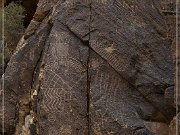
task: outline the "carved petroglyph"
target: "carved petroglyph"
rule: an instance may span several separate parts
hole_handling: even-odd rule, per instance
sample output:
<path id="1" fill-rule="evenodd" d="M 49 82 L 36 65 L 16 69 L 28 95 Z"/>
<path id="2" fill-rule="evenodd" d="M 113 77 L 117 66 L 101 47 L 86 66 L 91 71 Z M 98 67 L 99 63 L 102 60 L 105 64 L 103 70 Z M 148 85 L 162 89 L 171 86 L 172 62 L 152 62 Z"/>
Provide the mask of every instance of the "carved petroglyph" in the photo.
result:
<path id="1" fill-rule="evenodd" d="M 136 112 L 136 110 L 132 107 L 134 103 L 128 102 L 131 101 L 130 96 L 127 91 L 129 88 L 122 78 L 117 75 L 113 72 L 111 67 L 108 67 L 102 60 L 96 59 L 92 59 L 93 62 L 98 61 L 98 68 L 94 68 L 93 64 L 91 64 L 91 69 L 93 73 L 91 84 L 90 93 L 91 100 L 90 107 L 90 113 L 92 125 L 93 133 L 98 135 L 99 134 L 119 134 L 120 130 L 117 128 L 126 129 L 133 125 L 137 125 L 135 124 L 137 123 L 131 124 L 132 119 L 138 119 L 139 117 Z M 108 124 L 106 123 L 118 123 L 119 127 L 115 126 L 114 129 L 110 128 L 108 130 Z M 109 83 L 109 80 L 111 80 L 111 83 Z"/>
<path id="2" fill-rule="evenodd" d="M 70 125 L 62 125 L 60 129 L 60 132 L 65 135 L 71 135 L 72 133 L 72 129 Z"/>
<path id="3" fill-rule="evenodd" d="M 114 50 L 117 50 L 115 49 L 114 48 L 113 43 L 112 45 L 106 48 L 105 49 L 106 52 L 109 53 L 113 53 Z"/>
<path id="4" fill-rule="evenodd" d="M 79 93 L 80 92 L 76 91 L 79 86 L 81 81 L 85 78 L 86 78 L 86 71 L 82 64 L 80 64 L 80 62 L 74 58 L 62 57 L 55 57 L 59 59 L 54 59 L 54 63 L 48 63 L 45 67 L 44 75 L 45 77 L 43 82 L 42 87 L 41 93 L 43 98 L 40 102 L 42 109 L 48 114 L 47 117 L 48 122 L 52 124 L 59 123 L 59 122 L 58 118 L 65 115 L 69 115 L 70 113 L 74 113 L 73 103 L 77 103 L 79 102 L 77 98 Z M 57 130 L 48 129 L 48 135 L 54 135 L 59 134 L 70 135 L 72 131 L 72 129 L 66 126 L 67 127 L 60 127 L 62 128 L 58 131 L 56 127 L 55 129 Z M 72 75 L 77 79 L 72 81 L 71 83 L 71 79 L 67 79 Z M 64 66 L 66 70 L 59 69 Z"/>
<path id="5" fill-rule="evenodd" d="M 49 70 L 50 75 L 47 78 L 47 80 L 45 80 L 45 84 L 43 90 L 44 91 L 43 94 L 44 95 L 43 102 L 44 106 L 46 106 L 48 112 L 53 110 L 54 111 L 63 111 L 65 107 L 64 108 L 65 102 L 69 102 L 69 104 L 70 106 L 73 101 L 73 100 L 77 100 L 73 98 L 74 93 L 72 89 L 78 85 L 78 84 L 85 76 L 85 74 L 80 77 L 77 81 L 72 84 L 74 85 L 69 85 L 69 83 L 65 81 L 62 77 L 54 72 L 55 71 Z M 67 103 L 66 104 L 67 106 Z"/>
<path id="6" fill-rule="evenodd" d="M 40 121 L 39 119 L 40 127 L 40 131 L 42 134 L 49 135 L 56 134 L 69 135 L 74 133 L 81 134 L 86 134 L 86 127 L 83 126 L 87 123 L 86 117 L 87 113 L 86 106 L 86 91 L 87 67 L 86 62 L 80 60 L 80 54 L 82 43 L 65 28 L 61 23 L 57 22 L 52 30 L 52 34 L 50 34 L 49 44 L 49 48 L 45 54 L 45 58 L 43 60 L 44 65 L 42 74 L 43 78 L 40 85 L 40 99 L 39 103 L 40 109 Z M 50 124 L 55 129 L 54 132 L 46 125 Z"/>

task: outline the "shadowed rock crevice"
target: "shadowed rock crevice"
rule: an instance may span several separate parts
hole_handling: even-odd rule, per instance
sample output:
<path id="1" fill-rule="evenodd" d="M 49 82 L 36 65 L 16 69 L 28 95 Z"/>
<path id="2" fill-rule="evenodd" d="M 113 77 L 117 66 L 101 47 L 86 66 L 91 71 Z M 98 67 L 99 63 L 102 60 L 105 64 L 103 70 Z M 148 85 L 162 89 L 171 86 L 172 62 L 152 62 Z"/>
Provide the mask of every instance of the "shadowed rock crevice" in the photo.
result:
<path id="1" fill-rule="evenodd" d="M 90 83 L 91 78 L 90 80 L 89 68 L 90 56 L 90 51 L 91 53 L 90 48 L 88 48 L 88 52 L 87 65 L 86 63 L 87 69 L 87 115 L 88 129 L 88 135 L 91 135 L 91 131 L 90 133 L 91 129 L 91 125 L 90 110 L 90 101 L 91 103 L 90 98 L 90 87 L 91 81 Z M 84 42 L 84 46 L 85 45 L 89 47 L 89 41 L 85 41 L 87 42 Z"/>

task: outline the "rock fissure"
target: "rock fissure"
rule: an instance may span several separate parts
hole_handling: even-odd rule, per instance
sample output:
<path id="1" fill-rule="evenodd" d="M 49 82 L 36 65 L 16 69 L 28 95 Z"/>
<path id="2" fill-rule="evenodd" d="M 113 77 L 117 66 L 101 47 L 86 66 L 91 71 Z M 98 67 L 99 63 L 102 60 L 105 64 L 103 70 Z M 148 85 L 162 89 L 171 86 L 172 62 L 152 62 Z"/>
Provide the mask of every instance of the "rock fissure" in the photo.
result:
<path id="1" fill-rule="evenodd" d="M 18 112 L 19 116 L 18 117 L 22 119 L 18 120 L 16 128 L 16 133 L 15 133 L 16 135 L 23 134 L 24 132 L 23 126 L 25 121 L 26 116 L 30 115 L 30 112 L 32 108 L 31 105 L 31 91 L 33 87 L 34 78 L 35 72 L 36 69 L 38 64 L 39 64 L 40 60 L 41 59 L 44 48 L 44 44 L 46 43 L 46 39 L 49 34 L 49 33 L 51 30 L 51 25 L 49 24 L 45 24 L 47 25 L 38 32 L 40 33 L 38 36 L 36 35 L 39 39 L 41 35 L 42 37 L 40 38 L 42 38 L 39 43 L 41 46 L 39 49 L 38 47 L 37 54 L 33 54 L 33 55 L 37 55 L 36 58 L 36 63 L 32 63 L 35 65 L 28 65 L 34 67 L 31 72 L 31 77 L 28 78 L 29 79 L 31 78 L 31 80 L 27 80 L 32 83 L 28 85 L 30 85 L 28 90 L 26 90 L 26 95 L 25 93 L 21 93 L 22 97 L 20 99 L 21 103 L 20 101 L 19 110 L 19 114 Z M 44 34 L 41 33 L 44 29 L 46 29 L 46 33 Z M 31 59 L 31 53 L 29 56 L 29 59 Z M 25 130 L 29 131 L 28 129 Z M 29 40 L 28 38 L 27 40 Z"/>
<path id="2" fill-rule="evenodd" d="M 31 115 L 32 117 L 31 122 L 29 126 L 29 130 L 31 134 L 29 135 L 38 135 L 39 127 L 38 123 L 38 119 L 37 116 L 38 116 L 37 112 L 38 98 L 41 85 L 42 80 L 43 82 L 43 77 L 44 73 L 43 75 L 44 66 L 43 59 L 46 52 L 47 54 L 49 47 L 48 41 L 49 39 L 49 35 L 53 26 L 53 24 L 51 24 L 50 20 L 47 22 L 50 26 L 49 32 L 48 35 L 47 33 L 48 37 L 46 37 L 44 44 L 44 46 L 41 52 L 40 51 L 40 56 L 38 60 L 34 69 L 32 80 L 31 89 L 30 97 L 31 97 L 30 103 Z"/>
<path id="3" fill-rule="evenodd" d="M 90 72 L 89 68 L 90 64 L 90 54 L 91 56 L 90 44 L 89 42 L 91 38 L 91 28 L 92 14 L 92 9 L 91 5 L 92 1 L 89 6 L 90 10 L 89 23 L 89 37 L 87 45 L 88 47 L 88 52 L 87 67 L 87 107 L 88 119 L 87 117 L 88 121 L 88 135 L 91 135 L 91 122 L 90 107 L 91 102 L 90 97 L 91 97 L 90 92 L 91 78 L 89 72 Z"/>
<path id="4" fill-rule="evenodd" d="M 32 90 L 34 88 L 33 83 L 34 85 L 34 80 L 36 76 L 36 73 L 38 69 L 39 65 L 41 62 L 42 57 L 43 55 L 44 49 L 40 52 L 40 56 L 34 68 L 32 78 L 31 88 Z"/>
<path id="5" fill-rule="evenodd" d="M 90 53 L 90 48 L 88 51 L 87 67 L 87 114 L 88 128 L 88 135 L 92 135 L 90 134 L 91 128 L 90 122 L 91 124 L 90 119 L 90 85 L 91 83 L 90 78 L 91 80 L 89 73 L 89 67 Z"/>

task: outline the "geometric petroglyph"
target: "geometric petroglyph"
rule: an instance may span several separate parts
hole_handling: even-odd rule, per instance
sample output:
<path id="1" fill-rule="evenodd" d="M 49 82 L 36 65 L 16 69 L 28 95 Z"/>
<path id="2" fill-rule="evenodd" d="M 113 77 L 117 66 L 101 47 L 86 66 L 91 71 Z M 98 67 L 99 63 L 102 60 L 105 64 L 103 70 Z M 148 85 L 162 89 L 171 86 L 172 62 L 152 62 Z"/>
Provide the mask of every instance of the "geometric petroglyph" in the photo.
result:
<path id="1" fill-rule="evenodd" d="M 72 129 L 70 125 L 62 125 L 60 129 L 60 132 L 64 135 L 71 135 L 72 133 Z"/>
<path id="2" fill-rule="evenodd" d="M 52 110 L 52 112 L 48 114 L 48 121 L 52 124 L 54 124 L 56 121 L 56 115 Z"/>
<path id="3" fill-rule="evenodd" d="M 126 99 L 126 92 L 124 91 L 126 89 L 126 87 L 123 86 L 119 87 L 121 86 L 118 84 L 122 84 L 120 79 L 115 76 L 111 75 L 110 75 L 107 73 L 97 73 L 94 82 L 97 83 L 98 81 L 98 86 L 93 90 L 92 88 L 91 91 L 91 98 L 93 102 L 91 103 L 90 107 L 90 111 L 93 111 L 94 115 L 98 117 L 98 121 L 94 121 L 94 123 L 93 127 L 95 127 L 96 132 L 100 131 L 109 120 L 106 118 L 109 118 L 114 121 L 118 122 L 121 126 L 122 128 L 126 126 L 130 122 L 126 121 L 131 118 L 137 118 L 137 115 L 133 112 L 135 112 L 134 108 L 127 104 L 129 99 Z M 110 79 L 111 81 L 111 83 L 107 83 L 109 82 Z M 122 89 L 119 88 L 124 88 L 124 90 Z M 131 108 L 130 110 L 128 109 Z"/>
<path id="4" fill-rule="evenodd" d="M 85 65 L 82 65 L 82 63 L 74 58 L 72 57 L 68 57 L 60 56 L 62 57 L 58 57 L 58 59 L 55 59 L 55 60 L 48 63 L 47 62 L 46 68 L 50 69 L 48 68 L 50 68 L 54 70 L 54 71 L 59 70 L 57 69 L 61 66 L 63 66 L 67 69 L 71 69 L 78 73 L 80 73 L 86 71 Z"/>
<path id="5" fill-rule="evenodd" d="M 70 91 L 65 91 L 64 89 L 60 88 L 46 88 L 48 89 L 44 89 L 43 98 L 42 105 L 43 103 L 44 109 L 48 112 L 62 112 L 66 111 L 64 112 L 70 111 L 71 107 L 71 105 L 74 99 L 72 98 L 72 94 L 74 94 Z M 68 110 L 64 108 L 69 108 L 69 110 Z M 53 120 L 52 116 L 50 119 Z"/>
<path id="6" fill-rule="evenodd" d="M 68 87 L 66 88 L 71 88 L 69 84 L 65 82 L 63 78 L 52 70 L 49 70 L 45 72 L 48 72 L 48 77 L 47 75 L 44 81 L 43 86 L 44 89 L 49 88 L 59 88 L 55 85 L 60 84 L 64 84 Z"/>
<path id="7" fill-rule="evenodd" d="M 63 43 L 59 40 L 64 40 L 66 39 L 62 39 L 66 33 L 60 33 L 63 34 L 62 38 L 57 37 L 57 35 L 53 35 L 59 39 L 57 39 L 55 44 L 51 44 L 49 49 L 50 53 L 48 56 L 44 69 L 44 80 L 42 84 L 42 97 L 43 95 L 42 102 L 43 108 L 48 112 L 63 112 L 65 113 L 71 111 L 71 106 L 76 99 L 75 98 L 75 92 L 73 88 L 79 86 L 79 82 L 86 76 L 86 66 L 82 64 L 78 58 L 75 58 L 71 56 L 67 56 L 70 54 L 68 54 L 71 48 L 69 44 L 65 43 Z M 53 122 L 54 119 L 50 116 L 49 120 Z M 68 77 L 73 76 L 72 79 Z M 77 94 L 78 90 L 76 93 Z"/>
<path id="8" fill-rule="evenodd" d="M 56 58 L 63 57 L 61 56 L 67 57 L 68 55 L 69 45 L 66 43 L 58 43 L 58 47 L 52 47 L 52 51 L 51 49 L 52 53 L 52 55 Z"/>
<path id="9" fill-rule="evenodd" d="M 84 73 L 83 75 L 81 72 L 81 77 L 79 74 L 80 78 L 78 79 L 70 85 L 68 82 L 69 81 L 66 81 L 59 75 L 52 70 L 50 70 L 46 71 L 50 74 L 45 78 L 43 85 L 44 90 L 45 89 L 50 88 L 58 88 L 61 89 L 62 89 L 65 85 L 66 91 L 71 91 L 72 89 L 73 88 L 83 79 L 86 74 Z M 58 84 L 62 84 L 61 87 L 61 88 L 60 87 Z M 56 86 L 57 85 L 59 86 Z"/>
<path id="10" fill-rule="evenodd" d="M 86 71 L 86 67 L 85 69 L 84 65 L 81 65 L 83 64 L 79 61 L 71 57 L 65 57 L 67 58 L 63 57 L 60 57 L 58 61 L 58 65 L 61 66 L 59 65 L 63 65 L 68 68 L 69 66 L 69 68 L 73 68 L 74 71 L 80 73 Z"/>

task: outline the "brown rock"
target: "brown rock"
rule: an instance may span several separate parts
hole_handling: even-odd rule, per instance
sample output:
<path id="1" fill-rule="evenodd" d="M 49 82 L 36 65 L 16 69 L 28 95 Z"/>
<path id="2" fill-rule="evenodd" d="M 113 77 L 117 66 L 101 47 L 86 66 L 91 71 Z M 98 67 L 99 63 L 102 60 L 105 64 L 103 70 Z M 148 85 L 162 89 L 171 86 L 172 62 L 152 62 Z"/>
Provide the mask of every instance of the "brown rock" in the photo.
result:
<path id="1" fill-rule="evenodd" d="M 169 135 L 179 135 L 180 133 L 180 114 L 177 114 L 173 119 L 170 124 L 169 129 L 170 127 L 169 131 Z"/>
<path id="2" fill-rule="evenodd" d="M 56 0 L 52 1 L 48 0 L 40 0 L 33 20 L 29 26 L 23 39 L 18 46 L 17 52 L 13 56 L 10 61 L 5 73 L 5 97 L 6 113 L 5 118 L 6 132 L 10 132 L 10 127 L 17 125 L 16 134 L 22 133 L 25 123 L 16 118 L 17 116 L 24 120 L 29 115 L 30 110 L 38 114 L 36 124 L 40 135 L 144 135 L 166 135 L 168 125 L 175 115 L 176 109 L 172 102 L 173 98 L 170 87 L 174 85 L 174 73 L 173 52 L 172 45 L 174 38 L 172 33 L 168 28 L 168 17 L 165 16 L 173 9 L 169 3 L 161 0 L 155 2 L 147 0 L 126 0 L 122 1 L 106 0 Z M 29 111 L 20 115 L 21 111 L 25 112 L 23 106 L 20 102 L 23 97 L 30 94 Z M 164 8 L 169 11 L 164 15 Z M 38 92 L 34 96 L 32 90 Z M 175 24 L 169 24 L 173 27 Z"/>
<path id="3" fill-rule="evenodd" d="M 149 130 L 158 135 L 169 135 L 169 128 L 167 124 L 156 122 L 145 122 L 145 125 Z"/>

